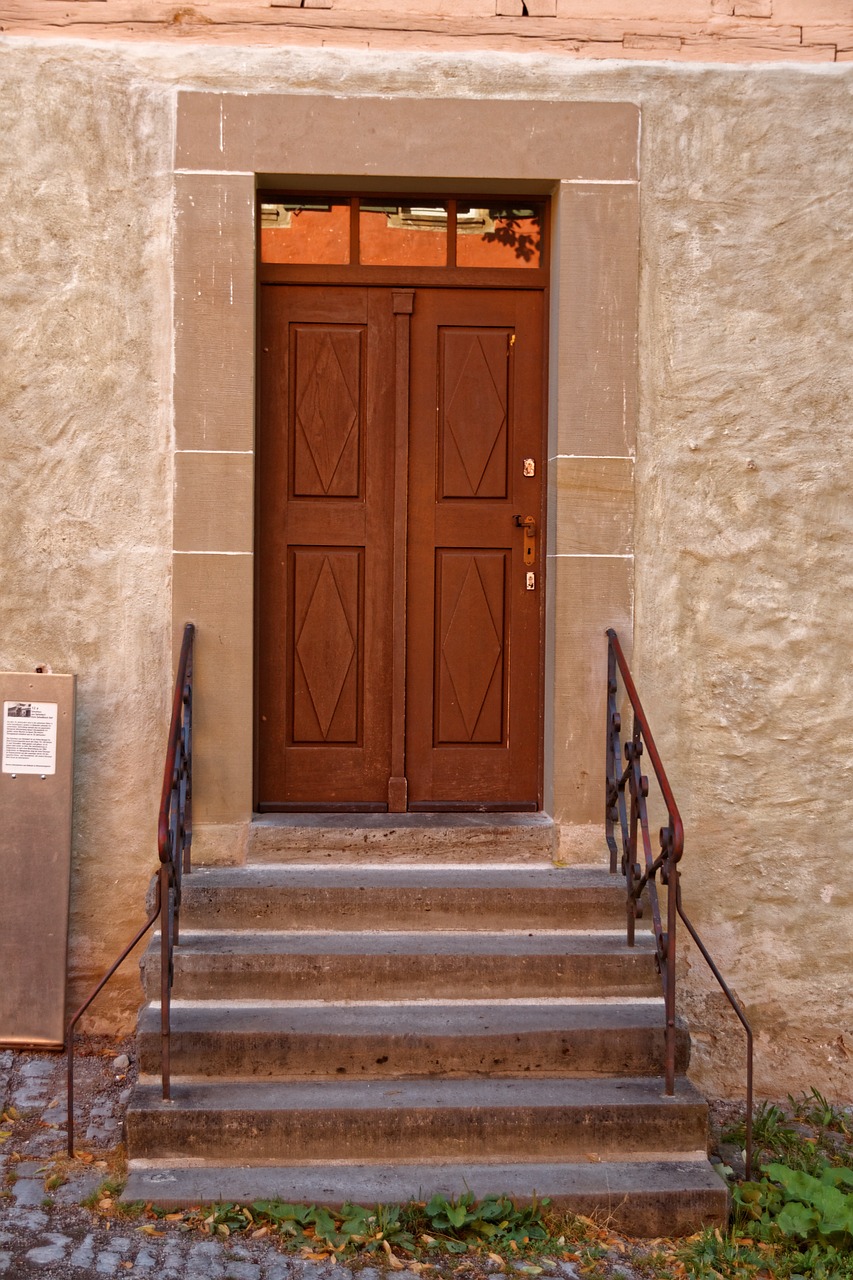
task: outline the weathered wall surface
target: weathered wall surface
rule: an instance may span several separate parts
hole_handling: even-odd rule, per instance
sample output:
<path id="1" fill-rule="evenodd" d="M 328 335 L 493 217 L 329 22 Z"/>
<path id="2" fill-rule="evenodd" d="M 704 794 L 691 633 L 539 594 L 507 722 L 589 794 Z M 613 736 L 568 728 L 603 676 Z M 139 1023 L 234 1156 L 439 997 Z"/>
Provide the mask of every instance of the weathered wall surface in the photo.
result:
<path id="1" fill-rule="evenodd" d="M 647 116 L 641 381 L 642 427 L 638 448 L 636 657 L 687 819 L 684 893 L 756 1018 L 761 1084 L 799 1087 L 818 1077 L 848 1098 L 853 1080 L 853 1011 L 847 943 L 853 918 L 850 758 L 846 743 L 851 707 L 849 655 L 853 592 L 851 469 L 853 465 L 853 386 L 849 355 L 853 334 L 853 193 L 843 157 L 852 143 L 849 78 L 778 75 L 720 79 L 700 103 L 668 77 L 670 128 L 657 130 L 652 112 Z M 717 996 L 704 997 L 705 977 L 693 971 L 695 1014 L 710 1027 L 696 1049 L 722 1063 L 726 1052 Z"/>
<path id="2" fill-rule="evenodd" d="M 2 589 L 0 593 L 0 667 L 28 671 L 38 662 L 79 674 L 70 968 L 75 996 L 94 981 L 141 923 L 145 886 L 156 862 L 156 820 L 171 651 L 167 627 L 171 533 L 169 452 L 171 125 L 168 97 L 116 64 L 93 69 L 88 60 L 49 46 L 36 54 L 8 47 L 2 50 L 0 109 L 0 302 L 3 317 L 0 347 L 0 413 Z M 112 993 L 112 1005 L 130 1011 L 139 995 L 131 961 L 121 994 Z"/>
<path id="3" fill-rule="evenodd" d="M 850 472 L 853 209 L 849 181 L 853 78 L 844 68 L 716 67 L 564 61 L 558 57 L 209 48 L 8 40 L 1 44 L 3 212 L 0 235 L 6 335 L 0 386 L 5 486 L 0 516 L 5 574 L 0 665 L 27 668 L 39 659 L 81 675 L 73 944 L 75 972 L 100 965 L 138 911 L 150 868 L 169 663 L 167 551 L 170 540 L 170 177 L 172 113 L 176 88 L 606 99 L 638 102 L 643 115 L 635 665 L 685 819 L 684 901 L 757 1022 L 760 1089 L 776 1094 L 811 1084 L 850 1096 L 853 1017 L 849 997 L 851 799 L 847 743 L 853 696 L 846 673 L 853 511 L 844 483 Z M 722 1035 L 718 1000 L 685 950 L 697 1076 L 716 1093 L 738 1088 L 736 1029 Z"/>

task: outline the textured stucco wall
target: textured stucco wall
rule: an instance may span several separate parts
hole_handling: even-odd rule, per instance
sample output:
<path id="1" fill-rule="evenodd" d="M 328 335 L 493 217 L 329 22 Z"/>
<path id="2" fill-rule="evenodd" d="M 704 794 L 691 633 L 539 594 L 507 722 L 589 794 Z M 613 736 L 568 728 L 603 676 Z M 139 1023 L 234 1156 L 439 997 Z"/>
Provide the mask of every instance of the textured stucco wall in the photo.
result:
<path id="1" fill-rule="evenodd" d="M 156 820 L 170 651 L 169 631 L 170 458 L 169 454 L 171 119 L 168 97 L 116 63 L 103 63 L 94 75 L 87 59 L 49 47 L 38 52 L 5 47 L 0 58 L 0 289 L 0 453 L 4 488 L 0 505 L 0 668 L 27 671 L 38 662 L 79 674 L 70 968 L 74 994 L 92 983 L 141 922 L 145 885 L 156 861 Z M 131 961 L 121 986 L 95 1008 L 129 1010 L 138 1000 L 138 982 Z"/>
<path id="2" fill-rule="evenodd" d="M 0 45 L 3 186 L 0 257 L 7 334 L 0 383 L 5 491 L 0 511 L 4 572 L 0 665 L 26 668 L 39 659 L 81 675 L 73 945 L 74 971 L 100 964 L 133 917 L 154 858 L 153 830 L 168 667 L 170 496 L 170 160 L 175 88 L 607 99 L 637 102 L 643 111 L 635 665 L 685 819 L 684 900 L 758 1026 L 759 1088 L 775 1094 L 810 1084 L 850 1096 L 853 1022 L 849 991 L 851 797 L 846 732 L 853 709 L 846 647 L 853 507 L 843 487 L 850 460 L 853 201 L 850 190 L 853 73 L 843 68 L 722 68 L 565 62 L 557 58 L 184 48 L 7 40 Z M 737 1030 L 722 1036 L 718 1000 L 685 950 L 696 1075 L 716 1093 L 739 1088 Z"/>

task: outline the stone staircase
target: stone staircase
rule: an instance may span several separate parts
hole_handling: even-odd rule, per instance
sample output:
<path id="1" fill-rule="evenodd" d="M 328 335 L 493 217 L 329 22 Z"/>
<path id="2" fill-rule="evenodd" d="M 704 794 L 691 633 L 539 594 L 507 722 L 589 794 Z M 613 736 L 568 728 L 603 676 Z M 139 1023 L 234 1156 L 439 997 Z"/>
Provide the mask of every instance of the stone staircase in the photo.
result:
<path id="1" fill-rule="evenodd" d="M 172 1206 L 206 1201 L 269 1198 L 326 1204 L 396 1202 L 464 1191 L 544 1196 L 579 1213 L 598 1213 L 629 1234 L 680 1234 L 726 1218 L 726 1189 L 706 1160 L 707 1105 L 685 1076 L 690 1038 L 679 1030 L 676 1094 L 667 1098 L 662 1083 L 664 1014 L 650 940 L 642 935 L 633 951 L 624 945 L 624 890 L 619 879 L 596 867 L 553 867 L 526 823 L 447 822 L 419 841 L 417 824 L 391 826 L 385 817 L 344 838 L 341 820 L 319 820 L 306 835 L 291 819 L 259 824 L 245 868 L 198 868 L 185 880 L 181 947 L 176 951 L 172 1044 L 172 1102 L 162 1102 L 159 1084 L 158 938 L 142 961 L 147 1003 L 137 1025 L 140 1077 L 127 1114 L 129 1178 L 124 1197 Z"/>

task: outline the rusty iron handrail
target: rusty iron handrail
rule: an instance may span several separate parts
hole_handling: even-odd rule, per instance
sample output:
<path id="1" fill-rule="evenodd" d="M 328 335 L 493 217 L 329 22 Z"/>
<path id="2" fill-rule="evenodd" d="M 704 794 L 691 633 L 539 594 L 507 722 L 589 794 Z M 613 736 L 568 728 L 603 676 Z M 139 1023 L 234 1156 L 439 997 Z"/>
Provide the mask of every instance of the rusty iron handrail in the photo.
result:
<path id="1" fill-rule="evenodd" d="M 174 690 L 158 825 L 159 868 L 154 884 L 154 903 L 148 918 L 71 1018 L 65 1037 L 67 1060 L 67 1149 L 69 1157 L 74 1157 L 74 1030 L 78 1021 L 120 966 L 161 916 L 161 1063 L 164 1100 L 170 1097 L 170 1001 L 173 976 L 173 950 L 179 939 L 178 929 L 182 874 L 191 872 L 192 722 L 192 692 L 194 623 L 185 626 Z"/>
<path id="2" fill-rule="evenodd" d="M 744 1010 L 726 983 L 697 932 L 683 910 L 679 866 L 684 847 L 684 830 L 682 820 L 616 631 L 611 628 L 605 631 L 608 639 L 606 769 L 606 840 L 610 853 L 610 872 L 616 875 L 619 852 L 613 829 L 618 825 L 622 846 L 621 871 L 626 880 L 627 943 L 634 946 L 636 920 L 642 916 L 642 894 L 646 893 L 651 913 L 656 963 L 663 985 L 666 1024 L 665 1037 L 665 1093 L 674 1095 L 676 1047 L 676 922 L 680 917 L 745 1030 L 747 1042 L 746 1119 L 746 1174 L 752 1176 L 753 1034 Z M 659 832 L 660 852 L 655 858 L 650 840 L 648 810 L 649 778 L 642 773 L 641 762 L 644 752 L 648 754 L 667 813 L 667 824 Z M 626 764 L 622 771 L 621 716 L 618 707 L 618 680 L 619 675 L 633 714 L 631 738 L 623 744 Z M 667 887 L 666 930 L 663 926 L 656 879 L 659 872 L 661 884 Z M 638 831 L 642 841 L 645 870 L 638 860 Z M 630 801 L 626 804 L 626 787 Z"/>

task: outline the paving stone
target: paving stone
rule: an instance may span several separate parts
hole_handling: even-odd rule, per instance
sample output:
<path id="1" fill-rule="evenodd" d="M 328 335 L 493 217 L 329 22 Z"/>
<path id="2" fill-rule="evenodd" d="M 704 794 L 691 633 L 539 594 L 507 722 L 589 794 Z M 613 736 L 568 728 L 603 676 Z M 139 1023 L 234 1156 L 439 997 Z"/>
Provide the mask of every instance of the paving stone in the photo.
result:
<path id="1" fill-rule="evenodd" d="M 11 1188 L 12 1198 L 16 1206 L 23 1208 L 34 1208 L 41 1205 L 46 1196 L 43 1182 L 41 1178 L 35 1179 L 20 1176 Z"/>
<path id="2" fill-rule="evenodd" d="M 94 1255 L 94 1236 L 90 1233 L 85 1238 L 77 1247 L 71 1255 L 69 1261 L 70 1265 L 82 1268 L 91 1268 Z"/>
<path id="3" fill-rule="evenodd" d="M 88 1170 L 81 1174 L 75 1174 L 73 1179 L 50 1193 L 56 1204 L 69 1206 L 79 1204 L 86 1199 L 96 1190 L 103 1180 L 104 1176 L 103 1171 L 94 1171 Z"/>
<path id="4" fill-rule="evenodd" d="M 45 1106 L 52 1094 L 51 1080 L 54 1070 L 54 1064 L 33 1059 L 23 1063 L 20 1070 L 21 1082 L 12 1090 L 12 1103 L 21 1110 Z"/>
<path id="5" fill-rule="evenodd" d="M 63 1262 L 67 1252 L 67 1248 L 71 1241 L 69 1237 L 56 1233 L 47 1233 L 47 1239 L 51 1242 L 46 1245 L 38 1246 L 27 1251 L 26 1256 L 29 1260 L 41 1265 Z"/>
<path id="6" fill-rule="evenodd" d="M 141 1270 L 148 1270 L 157 1267 L 157 1260 L 153 1254 L 147 1248 L 143 1248 L 137 1255 L 134 1261 L 134 1267 Z"/>
<path id="7" fill-rule="evenodd" d="M 95 1268 L 97 1273 L 108 1275 L 116 1275 L 121 1259 L 119 1254 L 107 1251 L 100 1253 L 97 1259 Z"/>
<path id="8" fill-rule="evenodd" d="M 224 1280 L 261 1280 L 261 1266 L 250 1262 L 227 1260 L 224 1265 Z"/>
<path id="9" fill-rule="evenodd" d="M 196 1259 L 190 1258 L 184 1280 L 223 1280 L 226 1274 L 224 1264 L 211 1259 Z"/>
<path id="10" fill-rule="evenodd" d="M 26 1231 L 34 1233 L 44 1230 L 48 1224 L 48 1216 L 45 1210 L 14 1206 L 9 1212 L 8 1217 Z"/>
<path id="11" fill-rule="evenodd" d="M 189 1260 L 185 1274 L 185 1280 L 224 1280 L 226 1273 L 225 1268 L 221 1263 L 209 1260 Z"/>
<path id="12" fill-rule="evenodd" d="M 223 1251 L 222 1245 L 212 1241 L 202 1241 L 200 1242 L 194 1242 L 191 1247 L 191 1253 L 193 1257 L 221 1259 Z"/>
<path id="13" fill-rule="evenodd" d="M 288 1263 L 279 1262 L 275 1262 L 269 1265 L 267 1272 L 266 1280 L 292 1280 L 293 1276 L 293 1271 Z M 359 1273 L 359 1280 L 364 1275 L 366 1271 L 372 1271 L 372 1268 L 366 1268 Z"/>

